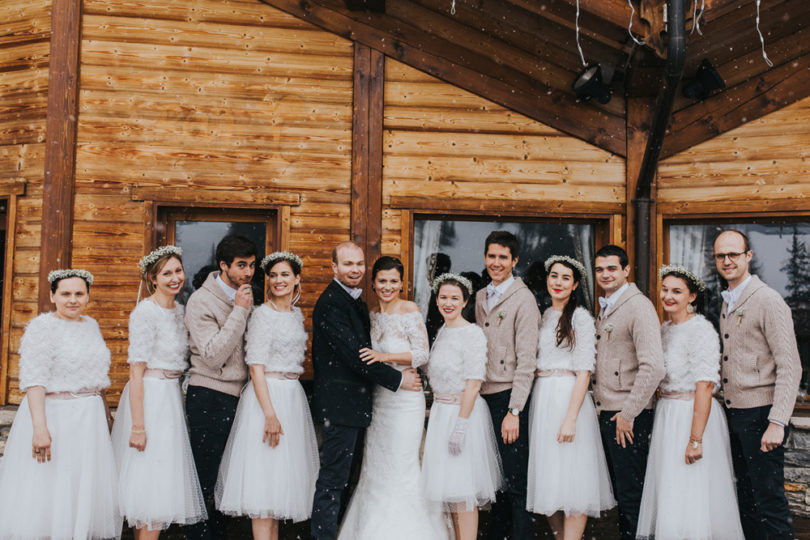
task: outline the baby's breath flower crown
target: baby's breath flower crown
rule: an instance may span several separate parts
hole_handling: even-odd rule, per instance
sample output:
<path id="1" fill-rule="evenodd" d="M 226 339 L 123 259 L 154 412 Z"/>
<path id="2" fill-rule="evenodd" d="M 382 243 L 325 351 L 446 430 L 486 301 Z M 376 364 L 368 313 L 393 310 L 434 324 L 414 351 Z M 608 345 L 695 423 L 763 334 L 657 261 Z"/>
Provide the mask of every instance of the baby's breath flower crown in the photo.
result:
<path id="1" fill-rule="evenodd" d="M 693 284 L 702 294 L 706 289 L 706 282 L 691 271 L 683 266 L 679 265 L 664 265 L 659 271 L 659 279 L 663 280 L 663 278 L 669 275 L 674 275 L 685 279 Z"/>
<path id="2" fill-rule="evenodd" d="M 78 277 L 84 280 L 88 286 L 93 284 L 94 276 L 88 271 L 81 269 L 59 269 L 50 272 L 47 279 L 50 284 L 52 284 L 59 280 L 74 277 Z"/>
<path id="3" fill-rule="evenodd" d="M 469 279 L 454 273 L 444 273 L 433 280 L 432 288 L 437 295 L 441 285 L 449 281 L 454 281 L 462 285 L 467 291 L 469 295 L 473 295 L 473 286 Z"/>
<path id="4" fill-rule="evenodd" d="M 297 266 L 299 272 L 303 267 L 303 262 L 301 258 L 292 252 L 286 251 L 276 251 L 264 257 L 261 262 L 260 265 L 261 270 L 266 271 L 278 262 L 281 261 L 287 261 Z"/>
<path id="5" fill-rule="evenodd" d="M 169 254 L 181 257 L 182 255 L 182 248 L 172 245 L 166 245 L 153 250 L 152 252 L 140 259 L 138 266 L 141 274 L 145 276 L 152 264 L 162 257 Z"/>
<path id="6" fill-rule="evenodd" d="M 559 255 L 554 255 L 546 259 L 544 266 L 547 273 L 555 263 L 562 262 L 566 263 L 574 267 L 579 274 L 580 280 L 585 279 L 586 271 L 584 265 L 577 260 L 569 256 Z"/>

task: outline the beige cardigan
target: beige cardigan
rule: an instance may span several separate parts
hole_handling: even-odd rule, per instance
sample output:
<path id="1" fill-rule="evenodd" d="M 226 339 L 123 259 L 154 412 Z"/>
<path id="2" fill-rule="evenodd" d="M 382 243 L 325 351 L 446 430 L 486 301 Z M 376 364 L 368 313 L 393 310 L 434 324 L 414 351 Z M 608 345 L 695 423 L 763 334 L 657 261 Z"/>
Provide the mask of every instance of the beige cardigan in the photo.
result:
<path id="1" fill-rule="evenodd" d="M 598 317 L 596 321 L 597 341 L 597 354 L 593 384 L 594 396 L 597 408 L 608 411 L 619 411 L 625 419 L 632 420 L 646 408 L 652 408 L 654 393 L 665 374 L 658 316 L 652 302 L 631 282 L 628 289 L 624 291 L 604 317 Z"/>
<path id="2" fill-rule="evenodd" d="M 185 324 L 189 331 L 189 345 L 191 353 L 190 385 L 204 387 L 235 396 L 239 396 L 242 388 L 247 381 L 248 369 L 244 359 L 244 338 L 250 310 L 234 305 L 216 281 L 219 272 L 211 272 L 201 288 L 190 296 L 186 307 Z"/>
<path id="3" fill-rule="evenodd" d="M 772 405 L 768 418 L 786 425 L 789 423 L 797 395 L 802 370 L 796 342 L 791 311 L 779 294 L 753 275 L 740 298 L 728 314 L 725 301 L 722 307 L 720 323 L 720 331 L 723 347 L 721 370 L 726 406 L 730 408 L 750 408 Z"/>
<path id="4" fill-rule="evenodd" d="M 511 389 L 509 408 L 515 408 L 522 411 L 525 406 L 533 385 L 539 339 L 540 313 L 533 294 L 518 276 L 501 296 L 497 304 L 487 313 L 487 289 L 479 290 L 476 297 L 476 322 L 483 330 L 487 338 L 488 360 L 486 370 L 486 378 L 481 388 L 481 394 L 491 394 Z"/>

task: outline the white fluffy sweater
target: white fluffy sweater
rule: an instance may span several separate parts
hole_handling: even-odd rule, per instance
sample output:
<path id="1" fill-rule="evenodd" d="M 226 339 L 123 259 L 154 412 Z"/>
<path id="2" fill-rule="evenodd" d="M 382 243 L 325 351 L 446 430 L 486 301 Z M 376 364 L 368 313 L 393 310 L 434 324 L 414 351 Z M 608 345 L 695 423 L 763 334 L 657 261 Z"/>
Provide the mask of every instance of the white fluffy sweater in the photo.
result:
<path id="1" fill-rule="evenodd" d="M 676 325 L 667 322 L 662 325 L 662 342 L 666 375 L 660 385 L 661 390 L 673 392 L 695 391 L 697 381 L 706 381 L 719 385 L 720 357 L 719 338 L 712 324 L 701 315 L 697 315 L 684 322 Z"/>
<path id="2" fill-rule="evenodd" d="M 587 310 L 578 306 L 574 311 L 572 319 L 572 325 L 574 332 L 574 346 L 572 350 L 565 342 L 561 346 L 557 346 L 556 335 L 558 323 L 562 313 L 549 307 L 543 314 L 540 331 L 537 368 L 543 370 L 554 370 L 593 371 L 595 362 L 596 350 L 596 338 L 594 320 Z"/>
<path id="3" fill-rule="evenodd" d="M 460 393 L 465 390 L 467 380 L 484 380 L 486 374 L 487 354 L 487 342 L 486 337 L 481 328 L 473 323 L 463 327 L 455 328 L 441 327 L 434 342 L 430 355 L 428 365 L 428 373 L 430 385 L 434 392 L 453 394 Z"/>
<path id="4" fill-rule="evenodd" d="M 59 318 L 52 313 L 46 313 L 38 316 L 28 323 L 20 344 L 20 390 L 24 391 L 33 386 L 43 386 L 47 392 L 77 392 L 82 389 L 105 388 L 111 384 L 108 374 L 110 364 L 110 352 L 104 341 L 97 322 L 92 317 L 84 316 L 78 321 L 70 321 Z"/>
<path id="5" fill-rule="evenodd" d="M 132 312 L 129 319 L 129 338 L 128 363 L 147 363 L 147 368 L 184 371 L 188 366 L 188 334 L 184 322 L 184 307 L 178 303 L 173 309 L 164 308 L 151 300 L 145 299 L 139 303 Z"/>
<path id="6" fill-rule="evenodd" d="M 308 337 L 304 327 L 303 316 L 299 308 L 294 307 L 292 312 L 278 312 L 265 304 L 254 310 L 248 323 L 245 361 L 248 365 L 263 364 L 266 371 L 275 371 L 289 373 L 302 373 Z"/>

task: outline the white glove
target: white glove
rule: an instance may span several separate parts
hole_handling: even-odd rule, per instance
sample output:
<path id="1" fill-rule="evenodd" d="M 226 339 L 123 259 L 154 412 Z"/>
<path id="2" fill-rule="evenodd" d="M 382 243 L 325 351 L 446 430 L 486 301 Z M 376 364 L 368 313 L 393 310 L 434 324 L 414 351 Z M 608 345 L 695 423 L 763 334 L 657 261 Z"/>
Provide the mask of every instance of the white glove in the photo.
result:
<path id="1" fill-rule="evenodd" d="M 457 417 L 454 428 L 449 437 L 448 446 L 449 453 L 453 456 L 460 455 L 463 449 L 466 432 L 469 421 L 468 418 Z"/>

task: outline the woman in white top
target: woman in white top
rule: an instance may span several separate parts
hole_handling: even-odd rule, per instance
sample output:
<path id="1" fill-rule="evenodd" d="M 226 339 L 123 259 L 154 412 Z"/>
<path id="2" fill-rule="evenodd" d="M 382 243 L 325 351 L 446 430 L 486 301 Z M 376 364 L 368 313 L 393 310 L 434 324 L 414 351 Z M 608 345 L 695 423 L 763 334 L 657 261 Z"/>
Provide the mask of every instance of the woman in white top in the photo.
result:
<path id="1" fill-rule="evenodd" d="M 374 391 L 373 411 L 370 425 L 366 430 L 360 478 L 341 526 L 339 538 L 349 540 L 403 539 L 444 540 L 450 537 L 442 516 L 441 504 L 427 502 L 421 486 L 419 453 L 423 435 L 426 403 L 423 392 L 392 391 L 377 385 Z M 372 349 L 361 349 L 361 358 L 368 363 L 384 362 L 399 370 L 419 367 L 427 363 L 429 352 L 427 332 L 416 304 L 401 298 L 404 268 L 401 262 L 394 257 L 382 256 L 372 266 L 373 289 L 377 296 L 379 307 L 370 313 L 370 329 Z"/>
<path id="2" fill-rule="evenodd" d="M 119 501 L 121 513 L 131 527 L 137 540 L 155 539 L 173 523 L 190 524 L 206 518 L 206 510 L 192 455 L 185 419 L 180 378 L 187 368 L 188 336 L 183 320 L 184 308 L 175 300 L 185 281 L 180 248 L 164 245 L 142 258 L 138 265 L 150 296 L 139 302 L 130 315 L 128 361 L 130 368 L 130 378 L 122 393 L 112 435 L 119 472 Z"/>
<path id="3" fill-rule="evenodd" d="M 495 435 L 488 407 L 478 393 L 486 372 L 487 354 L 487 339 L 480 327 L 465 320 L 460 314 L 472 293 L 472 286 L 469 280 L 456 274 L 442 274 L 432 283 L 439 310 L 445 321 L 434 342 L 429 361 L 428 373 L 434 399 L 431 409 L 425 443 L 422 470 L 422 479 L 428 500 L 444 504 L 452 514 L 457 540 L 473 540 L 477 537 L 478 507 L 494 500 L 496 492 L 501 486 L 502 473 Z"/>
<path id="4" fill-rule="evenodd" d="M 83 314 L 89 300 L 89 290 L 94 277 L 85 270 L 70 269 L 51 272 L 48 278 L 51 285 L 51 299 L 57 310 L 37 316 L 28 323 L 20 344 L 19 382 L 21 391 L 26 393 L 13 422 L 0 468 L 0 538 L 29 539 L 60 539 L 119 538 L 121 531 L 121 520 L 118 512 L 116 470 L 102 390 L 109 386 L 110 354 L 95 320 Z"/>
<path id="5" fill-rule="evenodd" d="M 536 376 L 530 411 L 530 452 L 527 485 L 527 510 L 546 515 L 556 538 L 580 539 L 589 516 L 598 517 L 601 511 L 615 506 L 607 464 L 601 442 L 597 416 L 591 396 L 587 392 L 596 356 L 594 320 L 586 309 L 578 306 L 577 289 L 585 276 L 585 268 L 580 262 L 566 256 L 551 256 L 545 262 L 547 287 L 553 304 L 542 316 Z"/>
<path id="6" fill-rule="evenodd" d="M 719 337 L 710 322 L 697 312 L 706 287 L 704 281 L 682 266 L 665 266 L 658 272 L 662 282 L 660 298 L 670 320 L 662 325 L 662 341 L 666 375 L 660 386 L 661 396 L 657 404 L 638 523 L 637 537 L 660 540 L 679 539 L 738 539 L 744 537 L 739 517 L 727 424 L 722 408 L 712 395 L 719 383 L 720 359 Z"/>
<path id="7" fill-rule="evenodd" d="M 300 296 L 302 260 L 291 252 L 273 252 L 261 261 L 260 268 L 266 273 L 269 292 L 267 301 L 253 312 L 248 324 L 245 361 L 249 366 L 251 381 L 243 390 L 220 466 L 215 492 L 216 507 L 225 514 L 249 516 L 252 520 L 253 538 L 258 539 L 278 539 L 278 520 L 304 521 L 311 516 L 316 477 L 319 469 L 318 449 L 312 420 L 304 391 L 298 379 L 303 370 L 307 339 L 302 312 L 295 304 Z"/>

